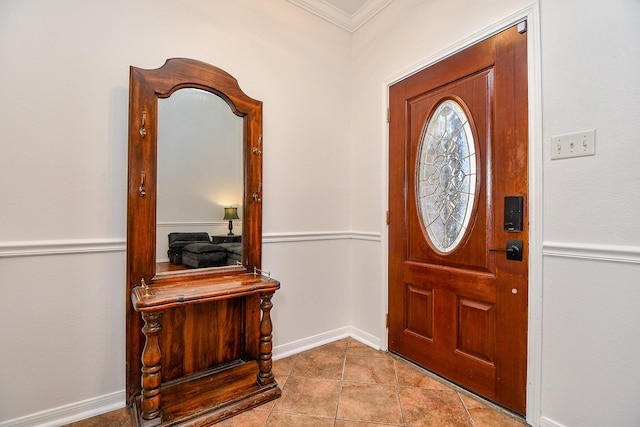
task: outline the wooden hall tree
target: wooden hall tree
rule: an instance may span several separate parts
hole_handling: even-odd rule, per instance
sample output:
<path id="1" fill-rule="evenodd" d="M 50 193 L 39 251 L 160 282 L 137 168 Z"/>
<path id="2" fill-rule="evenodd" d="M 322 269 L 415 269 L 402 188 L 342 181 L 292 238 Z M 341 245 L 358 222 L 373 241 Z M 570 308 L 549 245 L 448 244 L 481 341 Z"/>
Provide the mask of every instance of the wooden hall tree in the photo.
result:
<path id="1" fill-rule="evenodd" d="M 161 68 L 149 71 L 131 66 L 130 87 L 128 202 L 127 229 L 127 308 L 126 397 L 134 426 L 202 426 L 211 424 L 279 397 L 281 392 L 273 376 L 271 354 L 272 347 L 271 298 L 281 284 L 261 272 L 262 212 L 262 103 L 245 95 L 233 77 L 219 68 L 192 59 L 169 59 Z M 156 243 L 159 238 L 157 220 L 158 170 L 158 144 L 187 144 L 184 140 L 169 142 L 158 139 L 158 103 L 178 91 L 195 90 L 201 96 L 219 97 L 227 104 L 232 114 L 242 119 L 242 135 L 237 143 L 242 153 L 242 263 L 219 267 L 164 269 L 157 266 Z M 200 242 L 198 248 L 217 245 L 212 242 Z"/>

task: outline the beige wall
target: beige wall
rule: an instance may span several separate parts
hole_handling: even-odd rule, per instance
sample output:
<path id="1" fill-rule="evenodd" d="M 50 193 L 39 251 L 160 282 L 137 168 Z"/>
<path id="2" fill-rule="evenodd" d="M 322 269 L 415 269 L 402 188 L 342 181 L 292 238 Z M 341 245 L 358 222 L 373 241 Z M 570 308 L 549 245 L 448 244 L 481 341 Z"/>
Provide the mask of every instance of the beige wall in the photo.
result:
<path id="1" fill-rule="evenodd" d="M 294 343 L 321 334 L 344 334 L 349 322 L 348 295 L 349 165 L 349 94 L 350 34 L 283 0 L 265 2 L 249 0 L 182 1 L 118 0 L 105 2 L 66 0 L 58 2 L 1 0 L 0 5 L 0 79 L 3 89 L 0 98 L 0 178 L 3 203 L 0 209 L 0 342 L 0 426 L 26 416 L 25 424 L 76 417 L 81 412 L 124 405 L 124 291 L 127 167 L 128 67 L 159 68 L 170 57 L 190 57 L 214 64 L 235 76 L 247 94 L 264 102 L 264 231 L 272 236 L 264 249 L 264 268 L 283 281 L 283 290 L 274 298 L 275 346 Z M 283 233 L 304 232 L 308 237 L 281 244 Z M 338 232 L 336 239 L 326 239 L 320 232 Z"/>
<path id="2" fill-rule="evenodd" d="M 264 102 L 264 267 L 283 283 L 274 300 L 275 354 L 284 355 L 347 334 L 384 347 L 386 165 L 385 84 L 407 70 L 529 6 L 530 1 L 398 0 L 352 35 L 282 0 L 185 1 L 115 0 L 109 2 L 0 0 L 0 79 L 3 89 L 0 98 L 0 178 L 3 203 L 0 208 L 0 425 L 53 425 L 124 405 L 124 296 L 128 67 L 157 68 L 169 57 L 191 57 L 217 65 L 235 76 L 246 93 Z M 632 184 L 639 181 L 640 86 L 635 82 L 640 56 L 637 28 L 640 5 L 634 0 L 571 2 L 567 0 L 540 0 L 542 135 L 534 144 L 543 149 L 539 194 L 544 240 L 538 248 L 544 274 L 532 284 L 540 291 L 539 314 L 540 372 L 529 382 L 543 391 L 531 420 L 544 427 L 639 424 L 640 415 L 635 396 L 640 395 L 640 371 L 632 356 L 638 353 L 640 247 L 638 243 L 640 199 Z M 586 159 L 548 161 L 549 136 L 596 127 L 596 157 Z"/>
<path id="3" fill-rule="evenodd" d="M 636 219 L 640 204 L 640 194 L 635 188 L 640 180 L 640 168 L 636 167 L 640 154 L 640 88 L 636 73 L 640 66 L 640 37 L 636 27 L 640 19 L 640 2 L 627 0 L 599 1 L 539 0 L 540 26 L 528 32 L 539 37 L 541 51 L 537 100 L 542 114 L 537 116 L 538 135 L 531 142 L 531 153 L 539 156 L 531 170 L 534 187 L 530 193 L 540 214 L 533 225 L 540 240 L 530 255 L 538 260 L 532 281 L 530 326 L 539 329 L 529 338 L 534 347 L 530 352 L 529 401 L 528 421 L 542 427 L 624 425 L 640 425 L 640 409 L 634 397 L 640 395 L 640 365 L 631 360 L 640 350 L 638 335 L 640 292 L 640 222 Z M 384 84 L 530 4 L 526 1 L 406 1 L 396 1 L 353 36 L 352 87 L 352 188 L 377 191 L 354 191 L 352 202 L 352 230 L 379 229 L 384 241 L 383 217 L 386 180 L 386 151 L 381 145 L 387 128 L 379 125 L 384 114 Z M 381 317 L 373 317 L 367 307 L 385 307 L 385 292 L 371 292 L 377 274 L 385 282 L 385 258 L 368 245 L 369 251 L 354 250 L 351 311 L 354 327 L 371 332 L 381 329 Z M 551 161 L 549 157 L 550 136 L 596 128 L 596 157 Z"/>

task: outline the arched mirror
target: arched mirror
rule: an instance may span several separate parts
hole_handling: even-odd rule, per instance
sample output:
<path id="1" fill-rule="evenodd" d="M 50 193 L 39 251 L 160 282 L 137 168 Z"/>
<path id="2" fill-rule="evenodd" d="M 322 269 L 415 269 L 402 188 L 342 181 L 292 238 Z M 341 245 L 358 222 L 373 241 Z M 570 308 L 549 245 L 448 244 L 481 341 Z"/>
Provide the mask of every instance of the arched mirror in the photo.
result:
<path id="1" fill-rule="evenodd" d="M 241 261 L 242 252 L 243 160 L 243 118 L 235 115 L 227 103 L 220 96 L 199 89 L 186 88 L 175 91 L 170 97 L 158 99 L 157 189 L 156 218 L 156 274 L 195 268 L 203 268 L 235 265 Z M 193 254 L 187 249 L 187 256 L 183 257 L 184 248 L 199 248 L 202 252 Z M 209 242 L 213 245 L 203 245 L 196 242 Z"/>
<path id="2" fill-rule="evenodd" d="M 135 287 L 144 279 L 147 284 L 177 278 L 238 273 L 260 267 L 261 245 L 261 151 L 262 103 L 245 95 L 234 78 L 219 68 L 192 59 L 169 59 L 160 69 L 148 70 L 131 67 L 128 238 L 129 277 Z"/>

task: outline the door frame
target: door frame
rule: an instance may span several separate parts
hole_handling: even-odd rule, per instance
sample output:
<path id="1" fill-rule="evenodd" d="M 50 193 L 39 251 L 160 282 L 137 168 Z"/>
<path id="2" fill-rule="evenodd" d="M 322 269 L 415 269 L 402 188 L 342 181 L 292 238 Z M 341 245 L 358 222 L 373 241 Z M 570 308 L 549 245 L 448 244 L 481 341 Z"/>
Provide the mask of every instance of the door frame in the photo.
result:
<path id="1" fill-rule="evenodd" d="M 543 266 L 542 242 L 543 234 L 543 159 L 541 79 L 539 5 L 536 3 L 507 17 L 453 45 L 405 69 L 385 80 L 382 85 L 382 133 L 383 137 L 381 151 L 383 178 L 382 188 L 381 237 L 382 262 L 381 271 L 382 303 L 380 343 L 382 350 L 388 350 L 388 332 L 385 321 L 388 310 L 388 229 L 386 221 L 386 213 L 388 209 L 389 177 L 388 163 L 389 159 L 389 132 L 387 120 L 387 110 L 389 103 L 389 90 L 390 86 L 440 61 L 504 30 L 524 20 L 527 21 L 528 108 L 529 128 L 528 132 L 529 194 L 529 252 L 528 337 L 527 364 L 526 417 L 528 423 L 534 426 L 540 425 L 541 407 L 542 300 Z"/>

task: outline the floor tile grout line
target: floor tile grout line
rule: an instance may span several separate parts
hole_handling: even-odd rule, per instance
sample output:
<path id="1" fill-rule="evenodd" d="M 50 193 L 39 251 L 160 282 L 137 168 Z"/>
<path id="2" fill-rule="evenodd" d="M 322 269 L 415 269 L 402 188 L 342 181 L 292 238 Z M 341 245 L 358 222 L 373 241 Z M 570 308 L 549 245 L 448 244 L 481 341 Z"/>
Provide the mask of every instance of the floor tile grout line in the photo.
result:
<path id="1" fill-rule="evenodd" d="M 277 402 L 277 400 L 276 400 L 268 412 L 267 416 L 266 416 L 264 421 L 262 425 L 262 427 L 266 427 L 273 412 L 275 407 L 275 405 Z M 288 376 L 287 377 L 288 379 Z M 286 381 L 285 382 L 286 384 Z M 284 388 L 284 385 L 283 386 Z"/>
<path id="2" fill-rule="evenodd" d="M 401 421 L 401 425 L 404 426 L 406 425 L 405 420 L 404 408 L 402 402 L 402 400 L 400 396 L 400 388 L 399 384 L 398 371 L 396 361 L 395 359 L 392 359 L 394 370 L 395 382 L 396 394 L 398 401 L 400 409 Z"/>
<path id="3" fill-rule="evenodd" d="M 341 375 L 340 384 L 337 401 L 333 425 L 335 427 L 337 422 L 340 405 L 340 403 L 342 392 L 346 367 L 347 356 L 348 352 L 349 345 L 349 341 L 347 339 L 347 344 L 343 353 L 343 358 L 342 371 Z"/>
<path id="4" fill-rule="evenodd" d="M 475 421 L 472 416 L 467 406 L 462 398 L 460 393 L 454 390 L 458 399 L 462 405 L 467 416 L 470 422 L 472 427 L 475 427 L 476 425 Z"/>
<path id="5" fill-rule="evenodd" d="M 284 388 L 286 384 L 292 375 L 297 361 L 297 355 L 291 356 L 293 361 L 288 373 L 285 377 L 284 384 L 281 385 L 281 397 L 284 392 Z M 262 427 L 267 427 L 271 417 L 275 410 L 275 408 L 278 402 L 278 398 L 276 398 L 272 406 L 269 411 L 269 412 L 263 423 Z"/>

